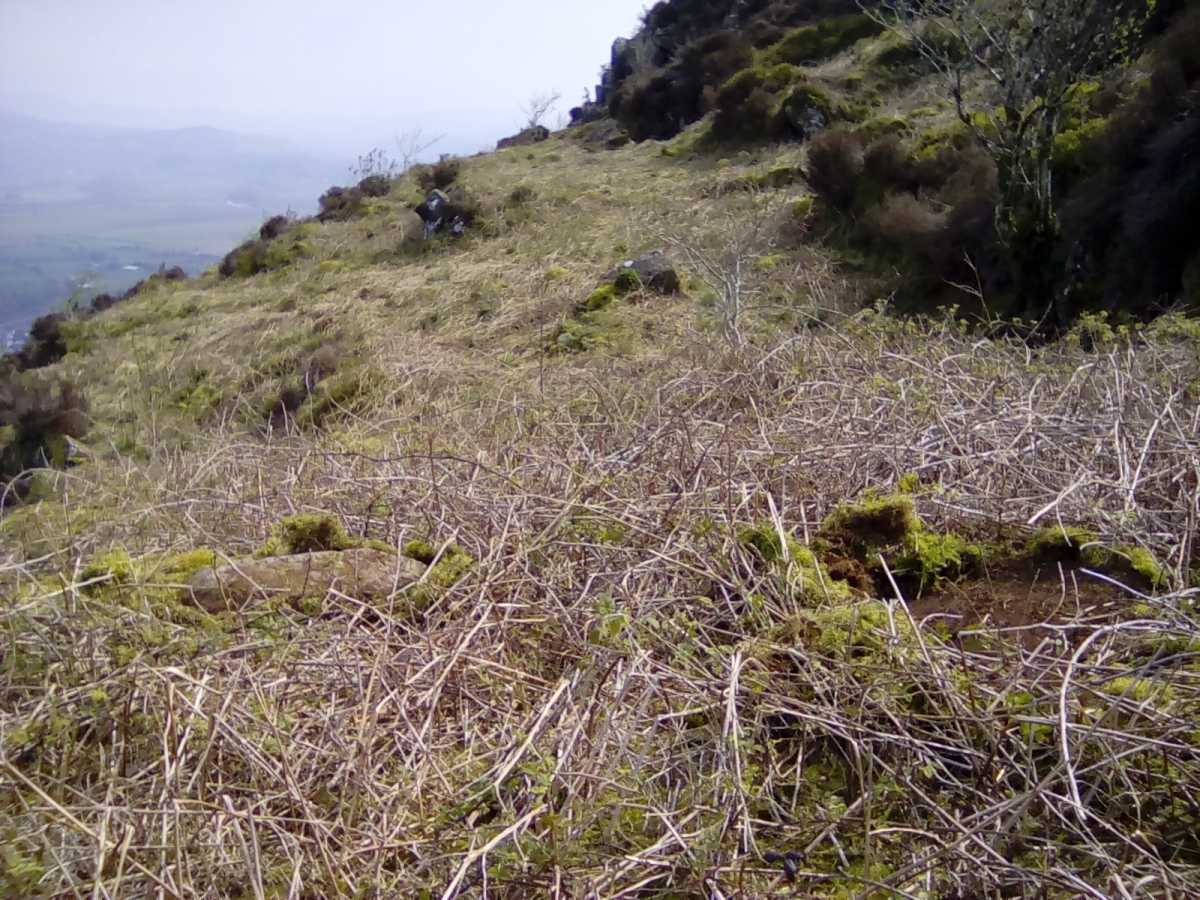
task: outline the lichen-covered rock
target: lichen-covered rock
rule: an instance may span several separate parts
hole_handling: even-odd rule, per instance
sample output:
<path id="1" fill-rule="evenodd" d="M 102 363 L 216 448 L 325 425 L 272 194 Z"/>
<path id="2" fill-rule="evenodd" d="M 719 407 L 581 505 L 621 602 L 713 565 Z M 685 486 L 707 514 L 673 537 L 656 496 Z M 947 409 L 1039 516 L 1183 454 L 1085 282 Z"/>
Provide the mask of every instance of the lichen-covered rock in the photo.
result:
<path id="1" fill-rule="evenodd" d="M 211 613 L 240 610 L 255 599 L 280 599 L 295 607 L 306 609 L 312 604 L 318 604 L 332 589 L 359 599 L 386 598 L 419 579 L 427 569 L 424 564 L 397 554 L 374 549 L 353 549 L 342 551 L 328 551 L 269 558 L 241 560 L 226 565 L 201 568 L 193 575 L 182 592 L 182 601 Z"/>
<path id="2" fill-rule="evenodd" d="M 613 283 L 621 294 L 638 285 L 661 294 L 679 293 L 681 289 L 681 282 L 675 269 L 662 251 L 656 251 L 639 257 L 623 261 L 617 268 L 605 276 L 605 280 Z"/>

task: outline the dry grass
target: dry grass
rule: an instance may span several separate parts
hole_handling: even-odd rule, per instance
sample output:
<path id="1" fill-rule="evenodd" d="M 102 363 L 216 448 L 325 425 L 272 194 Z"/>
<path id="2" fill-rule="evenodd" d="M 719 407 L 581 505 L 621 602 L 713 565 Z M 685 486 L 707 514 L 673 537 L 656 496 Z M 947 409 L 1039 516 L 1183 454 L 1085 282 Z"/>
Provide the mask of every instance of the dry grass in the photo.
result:
<path id="1" fill-rule="evenodd" d="M 104 460 L 60 476 L 64 500 L 7 518 L 9 603 L 4 608 L 3 786 L 8 892 L 69 896 L 723 897 L 814 896 L 1190 896 L 1200 883 L 1200 637 L 1189 580 L 1197 513 L 1196 339 L 1160 330 L 1145 340 L 1041 348 L 962 335 L 954 325 L 870 317 L 729 353 L 699 333 L 626 359 L 591 355 L 543 367 L 446 352 L 412 334 L 378 359 L 394 390 L 332 431 L 256 437 L 216 425 L 185 450 L 149 439 L 145 459 Z M 964 631 L 910 619 L 904 597 L 850 603 L 797 589 L 800 572 L 758 565 L 737 542 L 738 528 L 765 521 L 805 542 L 834 503 L 870 487 L 888 490 L 910 471 L 920 475 L 919 509 L 927 518 L 999 530 L 1033 520 L 1091 525 L 1107 539 L 1149 547 L 1175 574 L 1176 590 L 1095 609 L 1079 607 L 1072 575 L 1062 575 L 1063 613 L 1030 642 L 983 622 Z M 463 545 L 477 561 L 470 573 L 421 616 L 332 594 L 314 619 L 267 609 L 198 621 L 168 603 L 152 575 L 95 594 L 81 584 L 83 563 L 114 544 L 137 556 L 210 545 L 232 555 L 254 547 L 277 517 L 310 509 L 336 510 L 355 531 L 399 544 L 416 534 Z"/>

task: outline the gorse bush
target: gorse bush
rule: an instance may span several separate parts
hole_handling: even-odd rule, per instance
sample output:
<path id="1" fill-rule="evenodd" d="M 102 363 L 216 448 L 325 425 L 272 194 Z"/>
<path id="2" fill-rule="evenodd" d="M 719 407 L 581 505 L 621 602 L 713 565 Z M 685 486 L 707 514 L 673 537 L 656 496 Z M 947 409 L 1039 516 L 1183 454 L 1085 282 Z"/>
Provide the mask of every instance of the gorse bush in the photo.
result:
<path id="1" fill-rule="evenodd" d="M 88 404 L 82 393 L 69 382 L 63 381 L 54 386 L 48 383 L 10 378 L 0 385 L 0 427 L 9 432 L 8 438 L 0 452 L 0 482 L 6 485 L 23 472 L 37 468 L 65 466 L 69 460 L 68 438 L 83 438 L 89 429 Z M 20 484 L 16 490 L 16 499 L 23 494 L 25 486 Z M 12 492 L 5 490 L 6 499 L 14 499 Z"/>

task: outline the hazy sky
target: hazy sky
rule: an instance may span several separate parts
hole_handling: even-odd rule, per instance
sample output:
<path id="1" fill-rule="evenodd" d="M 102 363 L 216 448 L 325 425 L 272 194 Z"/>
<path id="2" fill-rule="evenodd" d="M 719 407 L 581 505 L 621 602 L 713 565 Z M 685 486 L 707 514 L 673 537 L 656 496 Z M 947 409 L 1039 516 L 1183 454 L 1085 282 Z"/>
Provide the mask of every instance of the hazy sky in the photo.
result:
<path id="1" fill-rule="evenodd" d="M 29 115 L 34 107 L 57 118 L 82 116 L 120 124 L 177 126 L 203 124 L 280 133 L 303 121 L 394 120 L 395 128 L 427 119 L 439 130 L 447 130 L 447 113 L 470 110 L 493 129 L 519 124 L 521 106 L 534 92 L 557 90 L 562 92 L 561 112 L 578 103 L 586 86 L 593 86 L 614 38 L 633 34 L 646 0 L 339 0 L 0 0 L 0 105 Z"/>

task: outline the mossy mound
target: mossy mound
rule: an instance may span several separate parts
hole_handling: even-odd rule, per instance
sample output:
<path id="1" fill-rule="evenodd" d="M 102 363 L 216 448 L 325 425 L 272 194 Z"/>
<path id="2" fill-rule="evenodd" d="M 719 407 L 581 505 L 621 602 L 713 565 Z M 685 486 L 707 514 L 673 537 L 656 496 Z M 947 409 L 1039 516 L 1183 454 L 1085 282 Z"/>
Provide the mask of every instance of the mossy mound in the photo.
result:
<path id="1" fill-rule="evenodd" d="M 795 29 L 768 50 L 765 57 L 768 61 L 786 63 L 792 65 L 806 65 L 816 63 L 840 53 L 860 40 L 878 35 L 883 29 L 882 25 L 864 14 L 826 18 L 815 24 Z"/>
<path id="2" fill-rule="evenodd" d="M 1034 560 L 1045 564 L 1078 563 L 1118 578 L 1130 580 L 1138 587 L 1156 589 L 1166 588 L 1171 584 L 1172 574 L 1146 548 L 1122 543 L 1108 544 L 1102 542 L 1096 533 L 1084 528 L 1065 526 L 1054 526 L 1041 529 L 1026 544 L 1024 552 Z"/>
<path id="3" fill-rule="evenodd" d="M 903 591 L 918 592 L 932 588 L 947 579 L 954 579 L 975 571 L 983 561 L 983 549 L 954 533 L 940 534 L 929 531 L 916 513 L 911 497 L 900 495 L 868 495 L 861 503 L 840 505 L 827 517 L 818 534 L 819 540 L 835 554 L 861 563 L 874 578 L 881 591 L 889 588 L 884 561 Z"/>
<path id="4" fill-rule="evenodd" d="M 802 70 L 795 66 L 782 63 L 772 66 L 761 65 L 741 71 L 727 82 L 717 94 L 711 137 L 721 142 L 779 140 L 787 138 L 802 140 L 811 137 L 828 125 L 835 115 L 832 103 L 824 90 L 806 79 Z"/>

